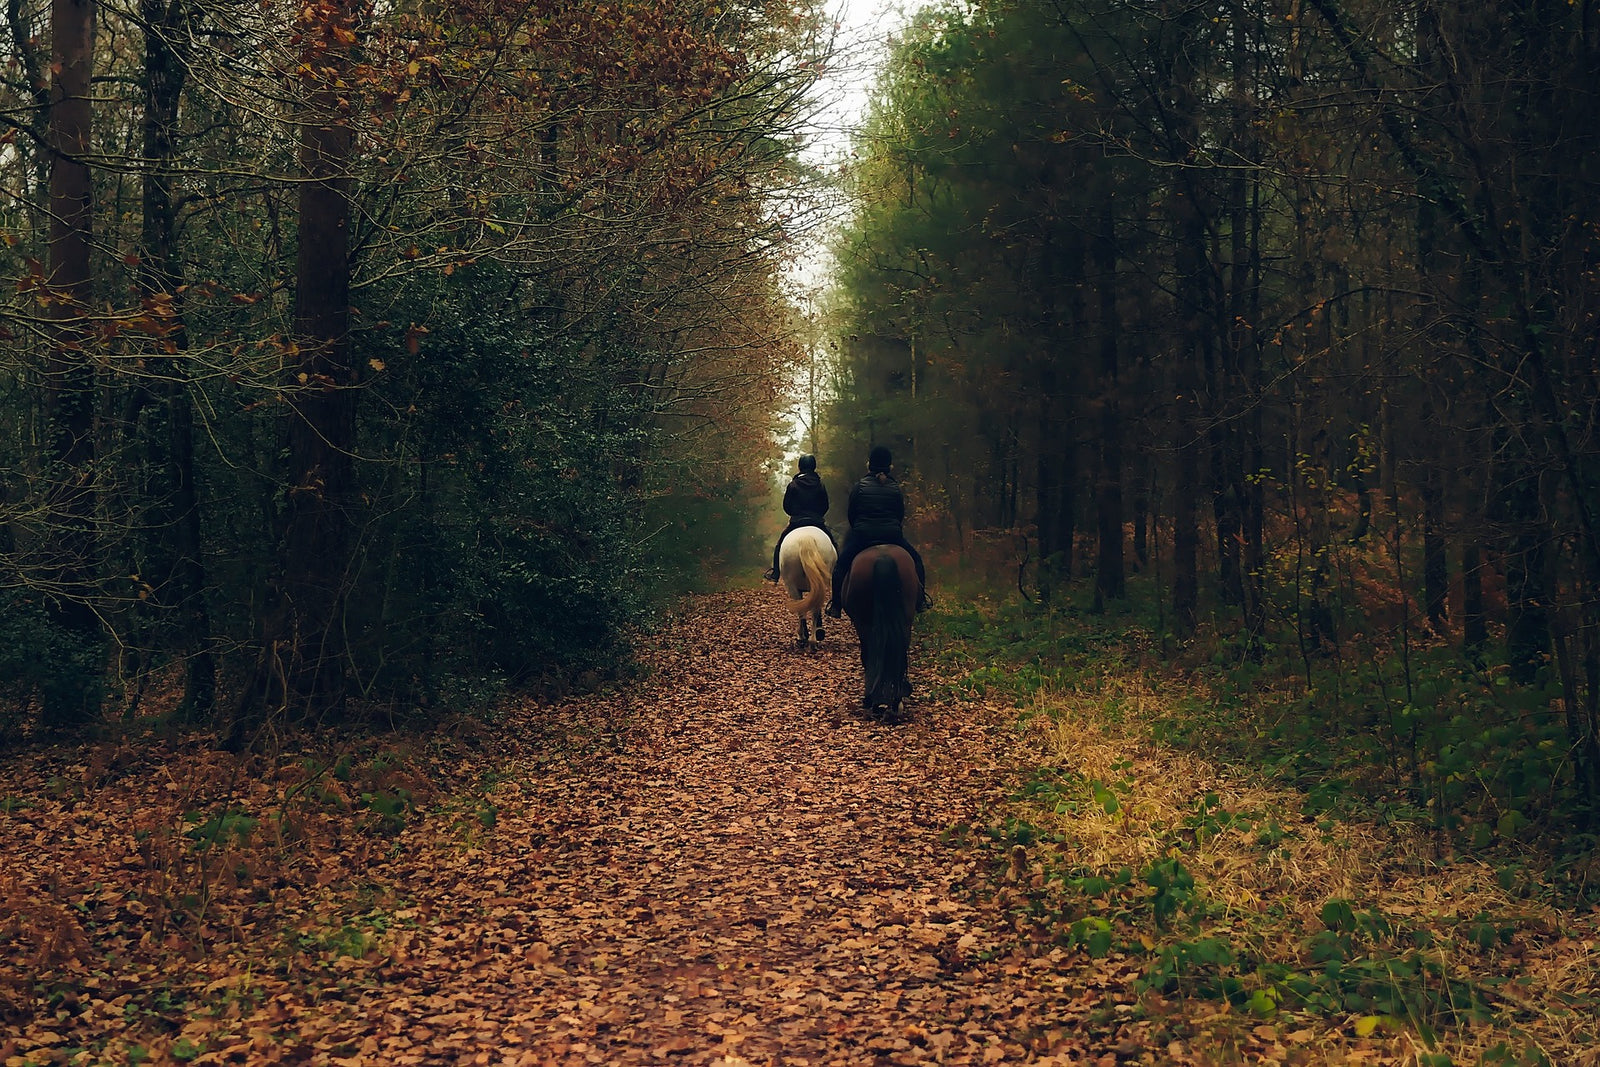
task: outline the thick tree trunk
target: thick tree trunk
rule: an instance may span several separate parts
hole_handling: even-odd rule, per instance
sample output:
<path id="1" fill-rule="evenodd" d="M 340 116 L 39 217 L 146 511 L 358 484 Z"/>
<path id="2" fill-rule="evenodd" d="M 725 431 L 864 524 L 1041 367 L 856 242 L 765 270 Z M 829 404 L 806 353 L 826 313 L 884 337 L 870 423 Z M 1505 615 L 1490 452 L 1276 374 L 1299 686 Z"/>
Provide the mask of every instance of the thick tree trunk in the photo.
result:
<path id="1" fill-rule="evenodd" d="M 91 144 L 92 114 L 89 95 L 93 52 L 94 8 L 90 0 L 52 0 L 52 84 L 49 129 L 50 152 L 50 223 L 48 280 L 55 297 L 50 308 L 55 324 L 50 369 L 49 413 L 54 457 L 77 484 L 65 492 L 64 500 L 74 525 L 86 524 L 91 514 L 92 487 L 88 479 L 93 457 L 93 373 L 84 348 L 88 339 L 84 317 L 91 295 L 92 181 L 87 159 Z"/>
<path id="2" fill-rule="evenodd" d="M 85 317 L 91 298 L 92 176 L 88 162 L 92 130 L 90 87 L 94 50 L 94 4 L 89 0 L 53 0 L 51 9 L 52 53 L 48 135 L 50 224 L 47 278 L 54 297 L 50 306 L 52 330 L 47 371 L 46 420 L 53 468 L 47 493 L 55 530 L 44 561 L 55 622 L 92 645 L 101 640 L 101 627 L 89 601 L 96 564 L 94 446 L 95 373 L 86 348 L 91 341 Z M 66 728 L 85 722 L 97 713 L 97 680 L 85 676 L 82 685 L 63 687 L 45 702 L 46 728 Z"/>
<path id="3" fill-rule="evenodd" d="M 1076 520 L 1081 478 L 1078 461 L 1078 434 L 1079 396 L 1070 375 L 1061 373 L 1066 361 L 1060 354 L 1071 352 L 1074 338 L 1086 322 L 1086 304 L 1083 290 L 1088 252 L 1087 244 L 1077 234 L 1061 244 L 1062 269 L 1054 274 L 1052 305 L 1064 310 L 1051 314 L 1052 360 L 1045 379 L 1050 414 L 1060 428 L 1053 438 L 1049 461 L 1056 466 L 1052 526 L 1054 544 L 1051 549 L 1053 580 L 1070 582 L 1075 574 Z"/>
<path id="4" fill-rule="evenodd" d="M 347 674 L 344 614 L 352 546 L 357 373 L 348 355 L 351 130 L 338 86 L 354 35 L 356 9 L 351 0 L 337 0 L 301 8 L 306 110 L 301 129 L 298 241 L 294 327 L 298 349 L 297 374 L 289 387 L 289 486 L 278 598 L 263 618 L 260 658 L 231 739 L 237 746 L 265 716 L 281 713 L 300 721 L 340 715 L 346 698 Z"/>

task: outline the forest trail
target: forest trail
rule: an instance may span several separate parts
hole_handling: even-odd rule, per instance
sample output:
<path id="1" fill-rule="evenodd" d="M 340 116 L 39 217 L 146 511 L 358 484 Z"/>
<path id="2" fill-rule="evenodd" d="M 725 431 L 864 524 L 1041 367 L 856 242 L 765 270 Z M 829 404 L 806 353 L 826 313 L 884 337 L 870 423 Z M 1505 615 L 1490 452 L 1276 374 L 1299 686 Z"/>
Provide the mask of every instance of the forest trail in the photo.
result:
<path id="1" fill-rule="evenodd" d="M 973 870 L 945 833 L 1006 793 L 1014 715 L 914 698 L 907 725 L 881 726 L 854 709 L 861 681 L 855 634 L 846 620 L 812 656 L 793 649 L 793 620 L 769 588 L 699 599 L 649 658 L 657 673 L 648 685 L 602 705 L 588 700 L 572 711 L 604 714 L 617 739 L 553 774 L 531 754 L 494 791 L 499 817 L 462 886 L 438 871 L 427 887 L 415 885 L 415 907 L 433 920 L 417 953 L 429 962 L 355 1009 L 376 1031 L 341 1035 L 387 1063 L 437 1062 L 441 1046 L 466 1063 L 804 1064 L 1041 1062 L 1038 1055 L 1083 1049 L 1074 1021 L 1102 996 L 1056 974 L 1049 958 L 1017 959 L 962 882 Z M 480 893 L 487 883 L 499 897 L 482 911 Z M 929 680 L 926 663 L 912 666 L 920 690 Z"/>
<path id="2" fill-rule="evenodd" d="M 914 648 L 908 722 L 887 727 L 857 711 L 861 671 L 853 629 L 837 625 L 818 654 L 799 653 L 781 592 L 768 587 L 694 598 L 642 649 L 644 679 L 553 704 L 514 704 L 492 722 L 462 720 L 420 737 L 317 739 L 318 750 L 249 759 L 140 733 L 121 741 L 41 746 L 0 759 L 0 1067 L 55 1064 L 614 1065 L 1191 1064 L 1434 1064 L 1503 1061 L 1478 1054 L 1503 1037 L 1583 1053 L 1503 1062 L 1597 1063 L 1590 1034 L 1600 922 L 1508 894 L 1491 866 L 1427 860 L 1427 835 L 1306 816 L 1299 797 L 1149 741 L 1145 729 L 1109 730 L 1104 708 L 1145 683 L 1108 674 L 1081 692 L 1054 691 L 1048 716 L 967 694 L 926 649 Z M 1237 944 L 1249 967 L 1304 979 L 1300 1003 L 1265 1011 L 1147 981 L 1154 968 L 1209 946 Z M 1328 906 L 1336 896 L 1390 933 L 1354 944 L 1343 985 L 1301 964 L 1304 948 L 1350 925 Z M 1156 921 L 1157 881 L 1072 880 L 1081 872 L 1178 870 L 1177 856 L 1203 890 L 1167 893 L 1189 919 L 1168 929 Z M 1404 994 L 1452 1033 L 1456 1059 L 1423 1050 L 1409 1025 L 1369 1006 Z M 1366 979 L 1375 968 L 1410 965 L 1419 935 L 1441 946 L 1438 967 L 1408 985 Z M 1101 945 L 1074 931 L 1104 915 Z M 1052 784 L 1077 793 L 1017 799 Z M 1031 819 L 1054 820 L 1048 844 Z"/>
<path id="3" fill-rule="evenodd" d="M 0 911 L 18 919 L 0 931 L 0 1023 L 0 1064 L 86 1063 L 549 1064 L 853 1064 L 1085 1062 L 1149 1054 L 1122 1031 L 1137 969 L 1045 944 L 1026 950 L 992 903 L 992 855 L 967 851 L 946 832 L 1011 794 L 1022 746 L 1014 709 L 927 698 L 934 667 L 914 651 L 909 722 L 886 727 L 857 711 L 861 671 L 853 628 L 836 624 L 820 653 L 799 653 L 781 591 L 768 587 L 693 599 L 644 652 L 646 680 L 558 704 L 518 707 L 474 738 L 442 738 L 387 771 L 382 757 L 331 771 L 288 759 L 265 768 L 195 746 L 141 742 L 42 750 L 0 766 Z M 391 803 L 404 781 L 416 789 L 417 808 Z"/>

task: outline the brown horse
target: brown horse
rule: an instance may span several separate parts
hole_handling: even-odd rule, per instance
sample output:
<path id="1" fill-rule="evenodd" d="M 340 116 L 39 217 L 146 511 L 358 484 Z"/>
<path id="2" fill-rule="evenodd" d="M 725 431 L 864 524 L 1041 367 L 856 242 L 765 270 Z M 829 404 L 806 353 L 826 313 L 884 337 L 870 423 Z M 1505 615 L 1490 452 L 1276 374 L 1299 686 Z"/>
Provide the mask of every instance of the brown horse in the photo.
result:
<path id="1" fill-rule="evenodd" d="M 898 715 L 902 699 L 912 691 L 908 676 L 908 655 L 912 624 L 921 590 L 911 556 L 897 544 L 868 547 L 855 557 L 841 590 L 843 605 L 858 633 L 866 685 L 861 707 L 875 712 L 882 708 L 884 717 L 892 720 Z"/>

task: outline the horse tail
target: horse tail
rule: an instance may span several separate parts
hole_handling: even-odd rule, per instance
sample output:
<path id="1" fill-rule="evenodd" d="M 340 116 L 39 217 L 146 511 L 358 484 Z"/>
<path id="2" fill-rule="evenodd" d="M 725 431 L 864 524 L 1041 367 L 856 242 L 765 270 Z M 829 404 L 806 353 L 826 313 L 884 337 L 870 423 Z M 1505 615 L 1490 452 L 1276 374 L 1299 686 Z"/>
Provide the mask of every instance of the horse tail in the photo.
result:
<path id="1" fill-rule="evenodd" d="M 831 570 L 824 561 L 815 538 L 807 535 L 798 545 L 799 560 L 806 577 L 808 590 L 800 600 L 790 602 L 790 606 L 800 617 L 820 611 L 831 588 Z"/>
<path id="2" fill-rule="evenodd" d="M 872 624 L 863 639 L 866 691 L 872 704 L 891 703 L 905 695 L 899 690 L 907 672 L 910 637 L 910 622 L 906 613 L 899 565 L 889 553 L 882 553 L 874 561 L 872 567 Z"/>

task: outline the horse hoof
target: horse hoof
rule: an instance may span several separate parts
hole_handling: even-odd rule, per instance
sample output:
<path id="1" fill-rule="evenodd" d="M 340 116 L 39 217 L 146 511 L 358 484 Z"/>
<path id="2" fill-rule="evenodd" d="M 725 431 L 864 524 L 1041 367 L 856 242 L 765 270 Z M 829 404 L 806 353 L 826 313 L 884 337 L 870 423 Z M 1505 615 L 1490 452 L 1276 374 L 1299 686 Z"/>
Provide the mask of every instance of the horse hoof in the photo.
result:
<path id="1" fill-rule="evenodd" d="M 819 628 L 816 632 L 815 638 L 816 642 L 820 644 L 826 636 L 825 630 Z"/>

